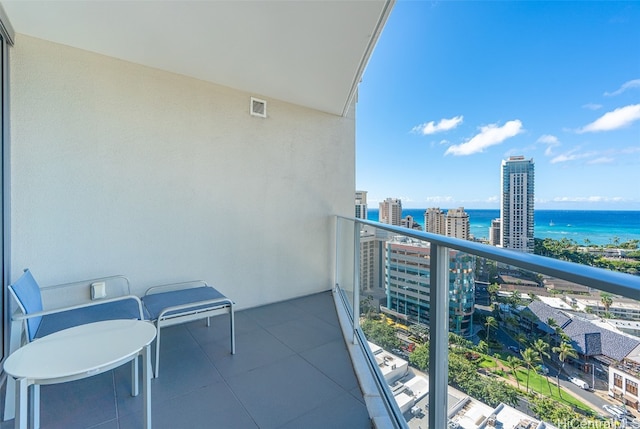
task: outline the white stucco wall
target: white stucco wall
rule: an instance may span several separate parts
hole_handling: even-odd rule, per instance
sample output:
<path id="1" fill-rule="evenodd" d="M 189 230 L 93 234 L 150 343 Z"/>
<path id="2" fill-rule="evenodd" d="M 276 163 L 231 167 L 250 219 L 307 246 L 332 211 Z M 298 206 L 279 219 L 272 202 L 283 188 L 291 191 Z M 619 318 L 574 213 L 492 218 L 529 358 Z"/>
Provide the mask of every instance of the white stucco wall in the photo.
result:
<path id="1" fill-rule="evenodd" d="M 215 285 L 244 308 L 329 289 L 333 278 L 333 214 L 353 215 L 355 148 L 354 116 L 343 118 L 269 99 L 267 120 L 249 116 L 249 104 L 250 94 L 18 34 L 10 53 L 11 93 L 11 157 L 11 282 L 28 266 L 42 285 L 121 273 L 130 278 L 135 293 L 141 294 L 151 284 L 201 278 Z"/>

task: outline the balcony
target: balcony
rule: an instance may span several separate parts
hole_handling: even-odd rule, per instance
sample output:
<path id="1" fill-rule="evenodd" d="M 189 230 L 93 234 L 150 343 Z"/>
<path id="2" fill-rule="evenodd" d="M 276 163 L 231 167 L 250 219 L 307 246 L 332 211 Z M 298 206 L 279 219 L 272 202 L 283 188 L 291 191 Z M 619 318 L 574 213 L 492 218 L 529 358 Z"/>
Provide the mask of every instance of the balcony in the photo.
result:
<path id="1" fill-rule="evenodd" d="M 168 328 L 163 335 L 161 377 L 152 381 L 153 423 L 155 428 L 200 427 L 263 428 L 332 427 L 367 428 L 374 427 L 418 427 L 405 421 L 408 415 L 400 410 L 368 346 L 359 326 L 358 289 L 348 286 L 358 282 L 357 270 L 359 234 L 354 234 L 354 219 L 336 218 L 336 289 L 236 312 L 237 355 L 229 355 L 226 317 L 214 318 L 210 328 L 199 322 Z M 125 366 L 93 378 L 60 385 L 42 387 L 42 428 L 116 428 L 139 427 L 142 423 L 142 399 L 130 397 L 129 368 Z M 444 246 L 463 249 L 468 253 L 565 277 L 609 292 L 630 295 L 640 289 L 638 278 L 443 237 L 366 221 L 362 223 L 396 234 L 432 242 L 432 258 L 442 257 Z M 453 411 L 466 410 L 465 397 L 448 391 L 447 370 L 448 293 L 437 294 L 443 285 L 448 291 L 447 257 L 431 262 L 431 308 L 430 328 L 433 347 L 430 351 L 429 391 L 442 393 L 423 400 L 425 414 L 420 419 L 421 427 L 445 427 Z M 0 429 L 13 428 L 13 421 L 0 423 Z M 433 336 L 437 329 L 443 335 Z M 429 414 L 428 409 L 441 411 Z"/>
<path id="2" fill-rule="evenodd" d="M 209 329 L 203 321 L 169 328 L 163 331 L 163 339 L 160 377 L 152 381 L 152 416 L 154 428 L 314 428 L 344 427 L 353 428 L 371 428 L 371 422 L 343 339 L 331 293 L 326 292 L 242 311 L 236 312 L 237 354 L 229 354 L 228 319 L 224 316 L 213 318 Z M 130 396 L 130 372 L 128 364 L 117 369 L 91 378 L 59 385 L 43 386 L 41 392 L 41 424 L 43 429 L 62 428 L 137 428 L 142 426 L 142 398 Z M 1 429 L 14 428 L 11 420 L 0 424 Z"/>

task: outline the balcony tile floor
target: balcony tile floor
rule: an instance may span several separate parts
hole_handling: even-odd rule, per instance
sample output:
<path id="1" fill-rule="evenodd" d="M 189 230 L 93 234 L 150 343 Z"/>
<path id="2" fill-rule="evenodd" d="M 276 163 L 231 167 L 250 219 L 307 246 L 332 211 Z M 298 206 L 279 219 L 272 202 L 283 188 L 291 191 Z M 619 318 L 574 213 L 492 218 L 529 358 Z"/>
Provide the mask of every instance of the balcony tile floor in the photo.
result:
<path id="1" fill-rule="evenodd" d="M 157 429 L 206 428 L 261 429 L 326 428 L 370 428 L 371 424 L 343 338 L 330 291 L 301 298 L 236 312 L 236 355 L 230 355 L 228 320 L 226 315 L 215 317 L 209 327 L 202 321 L 163 329 L 159 378 L 152 380 L 152 426 Z M 142 397 L 130 397 L 130 366 L 125 365 L 112 371 L 83 380 L 41 388 L 41 428 L 46 429 L 94 428 L 99 429 L 125 429 L 142 427 Z M 0 423 L 0 429 L 10 429 L 14 426 L 12 420 Z"/>

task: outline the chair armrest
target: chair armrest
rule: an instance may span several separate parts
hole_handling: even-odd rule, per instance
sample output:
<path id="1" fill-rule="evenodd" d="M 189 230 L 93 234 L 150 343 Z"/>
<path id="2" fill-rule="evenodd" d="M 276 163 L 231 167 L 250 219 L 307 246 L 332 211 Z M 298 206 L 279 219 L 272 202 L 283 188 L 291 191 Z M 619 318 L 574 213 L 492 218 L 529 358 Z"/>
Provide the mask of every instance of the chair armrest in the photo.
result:
<path id="1" fill-rule="evenodd" d="M 44 309 L 68 308 L 69 306 L 82 305 L 91 301 L 91 285 L 98 282 L 105 282 L 107 295 L 102 300 L 131 295 L 129 279 L 121 275 L 112 276 L 89 279 L 56 285 L 46 286 L 40 288 Z"/>
<path id="2" fill-rule="evenodd" d="M 106 303 L 132 299 L 136 301 L 139 310 L 140 320 L 145 320 L 143 308 L 140 298 L 134 295 L 128 295 L 124 296 L 91 301 L 84 304 L 80 304 L 37 312 L 28 314 L 19 314 L 13 315 L 12 320 L 17 321 L 26 320 L 35 317 L 39 317 L 62 312 L 82 308 L 101 305 Z"/>

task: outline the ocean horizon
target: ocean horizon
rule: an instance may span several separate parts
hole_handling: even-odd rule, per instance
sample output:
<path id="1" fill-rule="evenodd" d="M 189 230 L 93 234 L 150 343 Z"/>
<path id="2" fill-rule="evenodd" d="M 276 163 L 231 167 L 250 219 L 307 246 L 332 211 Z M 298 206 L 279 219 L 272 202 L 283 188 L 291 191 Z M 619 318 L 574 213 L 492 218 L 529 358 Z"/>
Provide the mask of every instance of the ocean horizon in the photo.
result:
<path id="1" fill-rule="evenodd" d="M 558 240 L 564 238 L 571 239 L 580 244 L 590 243 L 600 245 L 612 244 L 616 238 L 620 243 L 632 240 L 640 240 L 640 211 L 614 210 L 534 210 L 534 238 L 550 238 Z M 500 209 L 465 209 L 470 219 L 470 234 L 479 239 L 487 239 L 489 235 L 489 228 L 492 220 L 500 217 Z M 427 209 L 403 209 L 402 214 L 403 218 L 409 215 L 413 217 L 415 222 L 419 224 L 424 228 L 424 213 Z M 378 209 L 367 209 L 368 220 L 379 221 Z"/>

